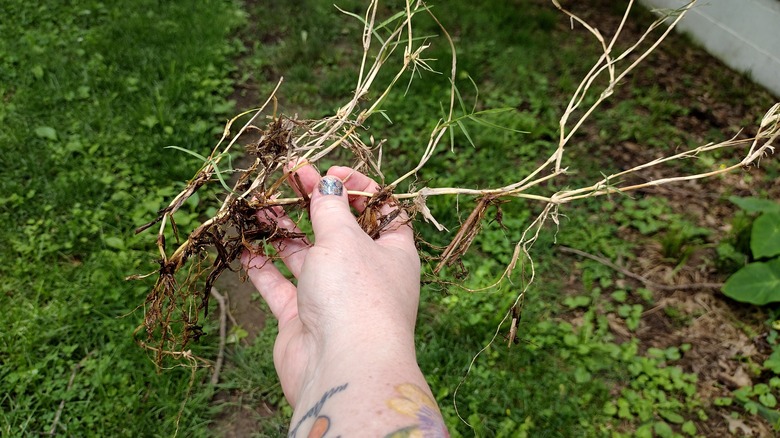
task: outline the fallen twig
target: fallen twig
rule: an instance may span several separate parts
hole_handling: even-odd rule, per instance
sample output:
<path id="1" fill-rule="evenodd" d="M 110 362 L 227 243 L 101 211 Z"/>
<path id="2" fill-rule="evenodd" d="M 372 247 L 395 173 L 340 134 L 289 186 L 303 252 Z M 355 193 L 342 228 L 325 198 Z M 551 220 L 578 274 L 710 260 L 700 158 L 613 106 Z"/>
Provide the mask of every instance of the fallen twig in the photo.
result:
<path id="1" fill-rule="evenodd" d="M 72 388 L 78 370 L 82 367 L 84 363 L 96 350 L 91 351 L 85 356 L 74 366 L 71 374 L 66 388 L 66 392 Z M 47 435 L 53 436 L 55 433 L 65 405 L 66 400 L 63 398 L 60 403 L 51 427 Z"/>
<path id="2" fill-rule="evenodd" d="M 226 299 L 218 292 L 216 288 L 212 287 L 210 292 L 212 297 L 217 301 L 219 308 L 219 316 L 220 320 L 219 331 L 219 345 L 217 357 L 211 379 L 211 384 L 215 385 L 219 383 L 219 378 L 224 359 L 224 353 L 226 341 L 226 329 L 227 321 L 226 323 L 227 310 Z"/>
<path id="3" fill-rule="evenodd" d="M 598 256 L 576 249 L 561 245 L 559 245 L 555 248 L 563 252 L 574 254 L 596 261 L 621 273 L 628 277 L 638 281 L 642 283 L 646 286 L 652 289 L 667 291 L 676 290 L 709 289 L 720 289 L 724 283 L 697 283 L 674 285 L 668 285 L 660 284 L 620 266 L 605 258 Z"/>

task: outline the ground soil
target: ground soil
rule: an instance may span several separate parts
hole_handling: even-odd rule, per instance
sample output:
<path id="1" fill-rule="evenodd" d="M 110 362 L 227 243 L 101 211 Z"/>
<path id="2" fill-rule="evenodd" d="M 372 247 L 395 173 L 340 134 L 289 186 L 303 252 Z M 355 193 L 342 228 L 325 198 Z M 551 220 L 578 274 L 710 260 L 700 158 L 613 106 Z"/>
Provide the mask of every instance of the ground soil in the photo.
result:
<path id="1" fill-rule="evenodd" d="M 244 281 L 241 276 L 231 272 L 225 272 L 217 281 L 214 287 L 224 296 L 228 297 L 229 319 L 229 327 L 236 325 L 247 331 L 247 336 L 240 341 L 245 344 L 251 344 L 264 327 L 266 320 L 266 312 L 262 310 L 252 295 L 258 293 L 250 281 Z M 263 417 L 273 414 L 273 409 L 264 403 L 259 406 L 254 403 L 248 404 L 243 403 L 243 395 L 241 390 L 219 391 L 215 397 L 213 403 L 224 407 L 212 426 L 212 430 L 220 437 L 229 438 L 240 438 L 252 436 L 256 431 L 261 430 L 259 423 Z M 231 367 L 229 359 L 224 367 Z M 237 270 L 239 266 L 233 266 Z"/>
<path id="2" fill-rule="evenodd" d="M 761 364 L 771 351 L 766 339 L 766 313 L 759 308 L 739 304 L 726 298 L 717 288 L 655 291 L 655 306 L 645 311 L 636 334 L 641 340 L 642 348 L 677 346 L 686 343 L 692 346 L 679 363 L 685 371 L 697 374 L 699 378 L 698 390 L 703 401 L 729 395 L 731 389 L 767 381 L 769 376 L 756 374 L 750 364 Z M 726 138 L 736 135 L 744 137 L 754 134 L 755 128 L 739 129 L 759 117 L 767 108 L 760 107 L 772 97 L 741 75 L 731 71 L 699 48 L 679 36 L 674 36 L 644 63 L 644 69 L 654 71 L 653 75 L 645 75 L 646 86 L 660 86 L 680 104 L 691 109 L 689 113 L 676 119 L 674 123 L 679 129 L 704 136 L 718 130 Z M 780 199 L 780 187 L 768 178 L 762 169 L 750 169 L 747 173 L 644 190 L 644 194 L 663 196 L 677 212 L 701 226 L 718 231 L 710 239 L 716 242 L 728 233 L 735 207 L 722 199 L 731 194 L 742 196 L 758 195 L 762 191 L 771 198 Z M 630 229 L 620 230 L 620 238 L 636 243 L 635 258 L 625 263 L 624 268 L 662 285 L 724 282 L 724 276 L 713 267 L 714 253 L 711 248 L 698 250 L 681 266 L 663 258 L 659 242 Z M 263 328 L 265 315 L 250 298 L 255 289 L 250 284 L 238 281 L 238 276 L 226 273 L 217 285 L 218 289 L 228 294 L 232 313 L 236 323 L 249 332 L 248 342 Z M 698 424 L 700 434 L 707 436 L 775 436 L 771 427 L 759 417 L 746 415 L 734 420 L 729 415 L 734 408 L 721 408 L 714 406 L 706 406 L 709 419 Z M 240 393 L 222 393 L 216 397 L 215 403 L 229 403 L 230 407 L 218 418 L 213 430 L 226 437 L 249 436 L 258 429 L 258 419 L 272 412 L 267 407 L 253 408 L 240 405 Z M 628 168 L 655 158 L 651 149 L 627 141 L 601 150 L 601 159 L 622 168 Z M 583 17 L 599 24 L 602 31 L 616 28 L 620 18 L 619 12 L 607 0 L 594 0 L 581 10 Z M 729 82 L 732 87 L 764 94 L 762 98 L 731 100 L 707 92 L 724 84 Z M 240 86 L 233 97 L 238 103 L 238 110 L 257 106 L 256 84 L 247 83 Z M 617 339 L 631 335 L 619 321 L 612 321 L 611 326 Z M 636 38 L 643 29 L 629 22 L 625 32 Z M 583 142 L 599 143 L 598 134 L 586 130 Z M 639 176 L 643 179 L 656 179 L 664 175 L 657 171 L 647 171 Z M 580 282 L 575 271 L 570 280 L 569 289 L 575 289 Z M 574 267 L 575 256 L 566 255 Z M 256 415 L 244 415 L 248 408 Z"/>

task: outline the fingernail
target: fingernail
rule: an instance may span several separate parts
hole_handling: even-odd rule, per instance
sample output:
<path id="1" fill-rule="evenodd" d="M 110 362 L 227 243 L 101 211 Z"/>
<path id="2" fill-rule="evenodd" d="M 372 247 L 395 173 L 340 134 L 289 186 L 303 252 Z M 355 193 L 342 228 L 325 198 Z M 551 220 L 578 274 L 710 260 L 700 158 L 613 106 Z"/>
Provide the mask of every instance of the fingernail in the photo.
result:
<path id="1" fill-rule="evenodd" d="M 341 180 L 335 177 L 331 176 L 323 176 L 318 185 L 318 189 L 321 194 L 326 195 L 332 195 L 341 196 L 343 192 L 343 184 Z"/>

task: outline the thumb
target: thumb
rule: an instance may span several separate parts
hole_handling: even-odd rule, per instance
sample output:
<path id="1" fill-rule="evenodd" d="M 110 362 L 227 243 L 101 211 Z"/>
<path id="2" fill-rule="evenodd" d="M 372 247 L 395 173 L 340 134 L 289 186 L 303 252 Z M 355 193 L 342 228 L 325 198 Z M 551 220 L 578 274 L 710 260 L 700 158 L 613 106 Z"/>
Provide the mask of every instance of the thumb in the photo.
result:
<path id="1" fill-rule="evenodd" d="M 312 226 L 316 239 L 315 244 L 321 243 L 336 242 L 344 243 L 348 231 L 358 231 L 362 232 L 353 214 L 351 213 L 347 194 L 342 182 L 339 178 L 329 175 L 321 178 L 312 194 L 310 208 Z"/>

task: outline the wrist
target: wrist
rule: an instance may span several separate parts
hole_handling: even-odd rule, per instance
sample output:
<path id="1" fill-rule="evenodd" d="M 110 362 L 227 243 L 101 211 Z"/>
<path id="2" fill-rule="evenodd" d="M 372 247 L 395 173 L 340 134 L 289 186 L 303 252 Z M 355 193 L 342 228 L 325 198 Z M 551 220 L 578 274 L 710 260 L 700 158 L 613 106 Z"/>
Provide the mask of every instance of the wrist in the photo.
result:
<path id="1" fill-rule="evenodd" d="M 304 374 L 294 409 L 298 409 L 303 400 L 308 399 L 307 395 L 316 394 L 341 381 L 355 382 L 379 376 L 385 377 L 396 374 L 421 374 L 417 363 L 413 337 L 413 333 L 403 334 L 398 333 L 382 336 L 372 333 L 356 333 L 352 336 L 335 336 L 322 340 L 315 360 L 310 361 Z"/>
<path id="2" fill-rule="evenodd" d="M 331 356 L 338 355 L 353 356 L 357 355 L 380 358 L 384 355 L 399 356 L 399 355 L 415 357 L 414 324 L 383 323 L 375 319 L 372 323 L 364 323 L 358 324 L 353 327 L 342 326 L 338 329 L 325 331 L 320 338 L 320 351 L 323 356 Z"/>
<path id="3" fill-rule="evenodd" d="M 384 436 L 393 431 L 400 431 L 416 425 L 417 417 L 409 418 L 406 409 L 399 409 L 390 404 L 393 399 L 404 398 L 399 392 L 399 388 L 412 385 L 429 400 L 436 417 L 440 419 L 440 415 L 420 369 L 413 355 L 403 354 L 399 357 L 391 350 L 378 349 L 374 350 L 360 349 L 349 353 L 349 358 L 334 350 L 335 357 L 324 357 L 319 366 L 315 367 L 301 389 L 300 396 L 293 406 L 294 412 L 290 430 L 291 437 L 306 436 L 307 431 L 333 429 L 334 436 Z M 330 425 L 322 429 L 316 425 L 323 422 Z M 414 401 L 421 399 L 415 396 Z"/>

